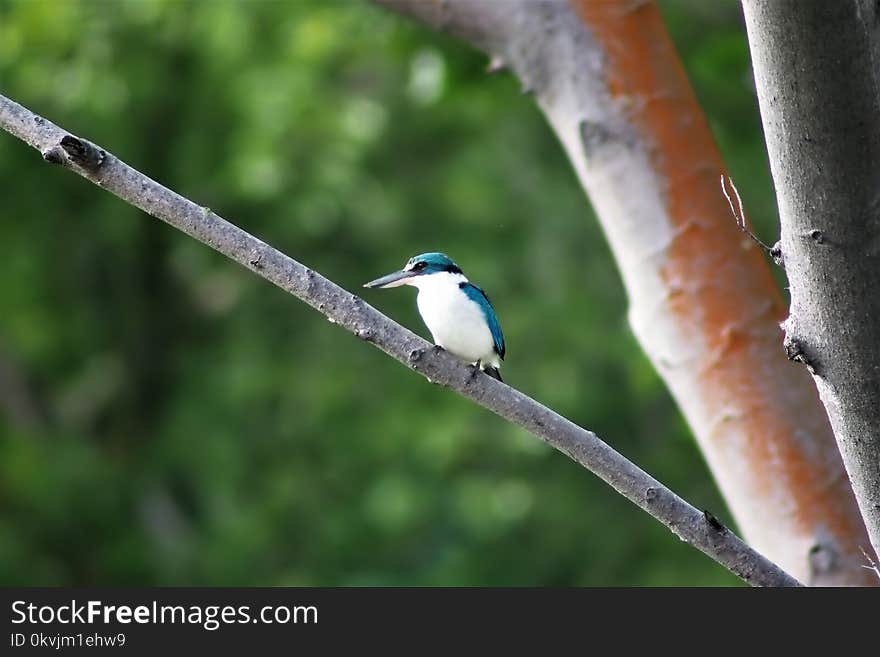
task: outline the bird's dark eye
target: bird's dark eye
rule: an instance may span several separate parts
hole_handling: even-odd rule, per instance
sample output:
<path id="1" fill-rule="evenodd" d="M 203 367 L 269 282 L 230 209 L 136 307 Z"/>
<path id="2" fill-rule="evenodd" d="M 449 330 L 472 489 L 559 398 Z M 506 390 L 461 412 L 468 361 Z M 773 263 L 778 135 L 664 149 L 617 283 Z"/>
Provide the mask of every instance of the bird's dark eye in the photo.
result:
<path id="1" fill-rule="evenodd" d="M 421 261 L 414 264 L 412 269 L 415 271 L 419 271 L 424 270 L 427 265 L 427 263 L 423 261 Z"/>

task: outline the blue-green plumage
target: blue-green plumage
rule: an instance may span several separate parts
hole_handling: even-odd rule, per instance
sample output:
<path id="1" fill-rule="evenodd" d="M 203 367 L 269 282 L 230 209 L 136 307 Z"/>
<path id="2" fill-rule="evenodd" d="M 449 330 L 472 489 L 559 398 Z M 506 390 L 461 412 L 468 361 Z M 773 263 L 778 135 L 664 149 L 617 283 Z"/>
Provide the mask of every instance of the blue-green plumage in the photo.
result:
<path id="1" fill-rule="evenodd" d="M 411 258 L 402 270 L 367 283 L 364 287 L 393 287 L 401 285 L 410 285 L 419 288 L 417 302 L 420 314 L 431 332 L 435 343 L 468 362 L 477 364 L 489 375 L 500 380 L 499 368 L 506 351 L 504 339 L 498 319 L 489 298 L 481 288 L 470 283 L 456 263 L 444 253 L 428 252 Z"/>
<path id="2" fill-rule="evenodd" d="M 503 361 L 505 354 L 505 344 L 503 334 L 496 314 L 490 300 L 484 291 L 479 287 L 467 281 L 459 283 L 459 288 L 464 292 L 466 296 L 477 304 L 480 308 L 489 326 L 492 335 L 495 351 Z"/>

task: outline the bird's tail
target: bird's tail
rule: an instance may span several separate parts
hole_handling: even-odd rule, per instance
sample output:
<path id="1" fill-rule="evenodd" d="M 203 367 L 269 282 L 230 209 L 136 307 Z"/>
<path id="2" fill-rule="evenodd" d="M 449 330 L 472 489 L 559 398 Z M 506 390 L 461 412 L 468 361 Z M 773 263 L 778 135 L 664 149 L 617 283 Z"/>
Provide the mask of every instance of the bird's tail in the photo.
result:
<path id="1" fill-rule="evenodd" d="M 500 372 L 499 368 L 492 366 L 484 366 L 483 371 L 489 376 L 501 382 L 503 382 Z"/>

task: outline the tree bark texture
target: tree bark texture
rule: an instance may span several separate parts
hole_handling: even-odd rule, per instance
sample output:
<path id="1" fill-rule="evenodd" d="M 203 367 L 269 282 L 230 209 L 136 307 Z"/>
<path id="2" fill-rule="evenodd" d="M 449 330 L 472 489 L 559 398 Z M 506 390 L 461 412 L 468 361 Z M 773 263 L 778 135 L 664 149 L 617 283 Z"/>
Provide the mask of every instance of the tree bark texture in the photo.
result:
<path id="1" fill-rule="evenodd" d="M 782 254 L 791 292 L 789 315 L 783 325 L 789 357 L 804 364 L 812 375 L 826 409 L 876 553 L 880 551 L 880 80 L 880 30 L 877 3 L 859 0 L 817 1 L 776 0 L 772 2 L 747 0 L 743 4 L 765 136 L 778 201 Z"/>
<path id="2" fill-rule="evenodd" d="M 739 539 L 708 512 L 698 510 L 594 435 L 520 392 L 484 374 L 435 347 L 316 272 L 280 252 L 206 208 L 196 204 L 151 179 L 99 147 L 64 130 L 0 94 L 0 127 L 38 150 L 47 162 L 65 166 L 88 180 L 234 260 L 324 314 L 330 322 L 344 328 L 436 383 L 450 388 L 509 421 L 529 431 L 605 481 L 626 498 L 661 522 L 682 540 L 700 550 L 745 581 L 756 586 L 800 586 L 799 582 Z"/>
<path id="3" fill-rule="evenodd" d="M 737 229 L 718 182 L 725 169 L 705 118 L 695 98 L 656 5 L 651 1 L 481 0 L 373 0 L 466 41 L 490 55 L 492 68 L 509 67 L 535 98 L 562 143 L 596 211 L 621 272 L 630 302 L 629 320 L 636 337 L 673 394 L 692 429 L 727 502 L 746 537 L 804 581 L 816 585 L 876 585 L 875 579 L 861 567 L 865 560 L 859 548 L 869 543 L 828 422 L 808 375 L 786 360 L 779 325 L 785 308 L 762 252 Z"/>

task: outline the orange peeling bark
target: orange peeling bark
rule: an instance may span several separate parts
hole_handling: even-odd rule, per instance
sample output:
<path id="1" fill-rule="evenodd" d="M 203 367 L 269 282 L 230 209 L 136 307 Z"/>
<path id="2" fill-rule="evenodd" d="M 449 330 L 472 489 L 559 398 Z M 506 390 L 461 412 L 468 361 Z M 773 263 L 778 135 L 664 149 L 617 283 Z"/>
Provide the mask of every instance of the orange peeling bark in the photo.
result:
<path id="1" fill-rule="evenodd" d="M 805 553 L 827 536 L 844 551 L 844 555 L 805 554 L 806 559 L 842 558 L 861 560 L 859 548 L 869 544 L 825 414 L 808 374 L 785 360 L 779 324 L 786 312 L 763 253 L 738 231 L 718 182 L 725 168 L 705 117 L 695 97 L 655 3 L 570 0 L 603 52 L 605 82 L 614 103 L 646 148 L 661 189 L 673 235 L 663 254 L 659 273 L 668 290 L 658 309 L 674 317 L 683 333 L 702 345 L 697 362 L 679 362 L 672 367 L 687 367 L 697 379 L 701 400 L 679 399 L 688 418 L 722 490 L 744 534 L 773 558 L 772 531 L 760 526 L 775 517 L 803 537 Z M 861 579 L 849 569 L 849 583 L 877 584 L 867 569 Z M 679 398 L 662 362 L 657 367 Z"/>

